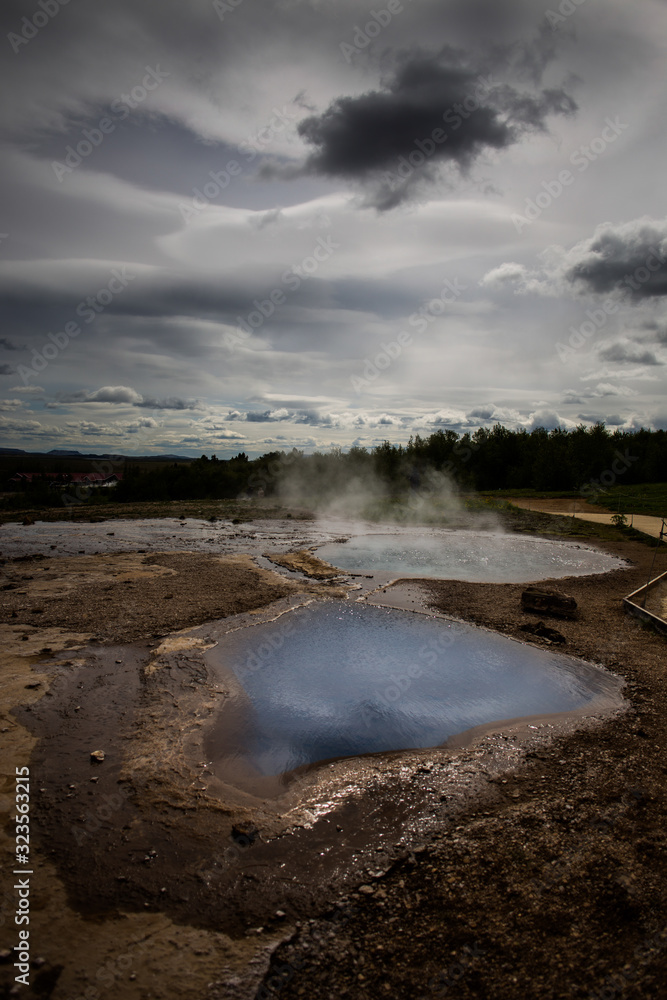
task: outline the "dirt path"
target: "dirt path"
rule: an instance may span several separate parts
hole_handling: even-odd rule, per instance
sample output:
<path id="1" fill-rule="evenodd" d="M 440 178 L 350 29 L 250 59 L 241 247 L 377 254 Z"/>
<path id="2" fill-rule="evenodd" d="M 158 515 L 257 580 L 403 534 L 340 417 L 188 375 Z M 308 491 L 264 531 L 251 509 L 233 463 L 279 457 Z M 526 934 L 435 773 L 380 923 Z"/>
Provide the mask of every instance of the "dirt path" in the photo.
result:
<path id="1" fill-rule="evenodd" d="M 534 511 L 560 516 L 570 516 L 587 521 L 603 524 L 611 524 L 613 514 L 598 506 L 593 505 L 582 499 L 564 499 L 516 498 L 509 498 L 510 503 L 525 510 Z M 660 538 L 664 523 L 662 518 L 653 516 L 625 513 L 629 526 L 653 537 Z"/>

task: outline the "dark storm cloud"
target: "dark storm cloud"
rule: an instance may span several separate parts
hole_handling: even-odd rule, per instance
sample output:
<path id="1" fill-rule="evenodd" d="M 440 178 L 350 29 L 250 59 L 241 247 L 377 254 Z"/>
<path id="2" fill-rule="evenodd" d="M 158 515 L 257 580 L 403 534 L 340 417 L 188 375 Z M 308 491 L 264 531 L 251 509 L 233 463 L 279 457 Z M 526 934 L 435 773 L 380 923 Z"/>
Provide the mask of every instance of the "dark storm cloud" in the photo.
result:
<path id="1" fill-rule="evenodd" d="M 642 326 L 642 330 L 647 332 L 638 335 L 636 339 L 642 341 L 647 341 L 652 343 L 663 344 L 667 345 L 667 323 L 655 321 L 646 321 Z"/>
<path id="2" fill-rule="evenodd" d="M 274 422 L 289 419 L 289 414 L 280 412 L 278 416 L 274 411 L 265 411 L 261 412 L 255 411 L 249 411 L 244 415 L 234 418 L 230 416 L 228 419 L 240 419 L 249 422 L 261 423 L 268 422 Z"/>
<path id="3" fill-rule="evenodd" d="M 6 350 L 18 350 L 17 346 L 9 338 L 5 337 L 0 337 L 0 346 Z"/>
<path id="4" fill-rule="evenodd" d="M 306 172 L 359 180 L 377 177 L 383 172 L 404 181 L 421 168 L 428 170 L 435 164 L 450 163 L 465 171 L 485 149 L 507 149 L 529 131 L 546 131 L 546 118 L 553 114 L 572 114 L 577 109 L 573 99 L 560 89 L 547 89 L 534 94 L 521 92 L 509 83 L 497 83 L 491 74 L 480 73 L 466 64 L 463 54 L 447 48 L 440 56 L 412 55 L 383 88 L 355 97 L 341 97 L 335 100 L 323 114 L 305 119 L 298 126 L 299 134 L 317 150 L 307 159 Z"/>
<path id="5" fill-rule="evenodd" d="M 231 411 L 225 419 L 229 421 L 242 421 L 256 423 L 288 422 L 300 425 L 327 427 L 334 427 L 340 425 L 341 419 L 339 414 L 323 413 L 313 409 L 304 409 L 291 411 L 284 408 L 274 410 L 258 411 L 249 411 L 243 414 L 238 411 Z"/>
<path id="6" fill-rule="evenodd" d="M 600 294 L 618 290 L 632 299 L 645 299 L 667 295 L 667 220 L 654 220 L 643 218 L 618 226 L 607 224 L 601 227 L 592 239 L 579 245 L 569 257 L 569 265 L 565 273 L 566 280 L 587 290 Z"/>
<path id="7" fill-rule="evenodd" d="M 652 351 L 647 350 L 643 350 L 632 344 L 615 343 L 599 350 L 598 355 L 601 360 L 616 362 L 629 362 L 635 364 L 643 364 L 655 366 L 663 364 L 655 355 Z"/>
<path id="8" fill-rule="evenodd" d="M 131 387 L 123 386 L 105 386 L 93 392 L 82 390 L 73 393 L 59 394 L 57 398 L 57 403 L 79 403 L 88 404 L 93 403 L 124 404 L 139 408 L 145 408 L 157 410 L 195 410 L 203 408 L 201 402 L 197 400 L 174 397 L 163 399 L 144 397 Z"/>
<path id="9" fill-rule="evenodd" d="M 220 330 L 193 327 L 189 321 L 238 326 L 257 308 L 254 301 L 265 299 L 273 288 L 283 288 L 287 300 L 266 325 L 286 347 L 289 337 L 310 337 L 316 324 L 308 312 L 315 308 L 329 306 L 334 285 L 313 275 L 295 287 L 295 281 L 285 284 L 274 270 L 263 279 L 251 274 L 198 276 L 131 267 L 126 268 L 127 285 L 96 313 L 91 310 L 86 293 L 105 286 L 113 269 L 95 268 L 96 277 L 82 279 L 74 262 L 57 288 L 49 270 L 37 272 L 27 264 L 20 276 L 14 271 L 0 278 L 0 289 L 4 299 L 2 313 L 3 322 L 21 332 L 30 341 L 44 341 L 50 332 L 61 330 L 69 321 L 77 324 L 86 337 L 108 340 L 111 327 L 114 342 L 128 348 L 137 344 L 153 343 L 163 350 L 191 357 L 208 356 L 213 343 L 221 344 Z M 283 314 L 290 316 L 288 327 Z M 124 265 L 114 268 L 122 273 Z"/>
<path id="10" fill-rule="evenodd" d="M 16 374 L 16 369 L 12 366 L 3 362 L 0 366 L 0 375 L 12 375 Z"/>
<path id="11" fill-rule="evenodd" d="M 170 397 L 163 399 L 158 399 L 151 397 L 147 397 L 140 403 L 134 404 L 140 408 L 148 408 L 156 410 L 174 410 L 178 411 L 189 410 L 196 410 L 204 408 L 199 400 L 187 399 L 182 399 L 178 397 Z"/>

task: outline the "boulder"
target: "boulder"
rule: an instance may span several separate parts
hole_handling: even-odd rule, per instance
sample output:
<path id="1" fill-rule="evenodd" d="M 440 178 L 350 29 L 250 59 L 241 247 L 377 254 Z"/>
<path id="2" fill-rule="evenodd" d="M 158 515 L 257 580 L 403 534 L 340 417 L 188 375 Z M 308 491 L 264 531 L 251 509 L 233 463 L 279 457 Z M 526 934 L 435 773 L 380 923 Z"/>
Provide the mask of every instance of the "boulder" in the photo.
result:
<path id="1" fill-rule="evenodd" d="M 574 598 L 559 591 L 547 589 L 535 586 L 529 586 L 522 592 L 521 601 L 522 610 L 534 612 L 544 615 L 573 618 L 576 614 L 577 604 Z"/>

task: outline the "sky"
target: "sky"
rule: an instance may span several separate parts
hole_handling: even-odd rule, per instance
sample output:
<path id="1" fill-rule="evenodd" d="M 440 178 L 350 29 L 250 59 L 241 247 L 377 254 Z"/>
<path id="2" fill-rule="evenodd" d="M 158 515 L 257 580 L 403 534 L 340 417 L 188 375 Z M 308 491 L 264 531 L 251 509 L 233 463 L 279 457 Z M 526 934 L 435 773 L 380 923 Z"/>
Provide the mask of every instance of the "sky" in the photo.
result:
<path id="1" fill-rule="evenodd" d="M 604 421 L 610 429 L 667 428 L 667 186 L 665 182 L 667 2 L 660 0 L 460 0 L 294 0 L 5 0 L 2 9 L 0 210 L 0 440 L 3 447 L 119 454 L 233 455 L 398 443 L 445 428 L 461 433 L 500 423 L 514 429 L 570 427 Z"/>

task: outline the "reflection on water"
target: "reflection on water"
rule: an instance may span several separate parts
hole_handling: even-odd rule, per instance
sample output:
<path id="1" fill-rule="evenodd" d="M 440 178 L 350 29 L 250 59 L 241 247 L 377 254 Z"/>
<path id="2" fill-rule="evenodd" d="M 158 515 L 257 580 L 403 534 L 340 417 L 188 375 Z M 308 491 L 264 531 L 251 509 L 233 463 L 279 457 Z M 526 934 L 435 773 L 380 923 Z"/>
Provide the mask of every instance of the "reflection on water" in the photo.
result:
<path id="1" fill-rule="evenodd" d="M 386 572 L 403 575 L 456 579 L 474 582 L 524 582 L 605 572 L 623 565 L 622 561 L 598 550 L 572 543 L 520 536 L 460 530 L 408 534 L 366 534 L 353 537 L 346 542 L 334 542 L 320 546 L 316 552 L 319 557 L 347 571 Z"/>
<path id="2" fill-rule="evenodd" d="M 418 614 L 343 602 L 324 602 L 297 609 L 273 623 L 237 630 L 206 654 L 210 665 L 222 670 L 230 666 L 237 680 L 234 710 L 225 712 L 206 746 L 216 774 L 276 775 L 303 765 L 332 758 L 392 750 L 437 746 L 453 735 L 480 724 L 515 717 L 571 710 L 585 705 L 597 695 L 610 695 L 616 683 L 599 669 L 565 656 L 539 650 L 475 627 Z"/>

